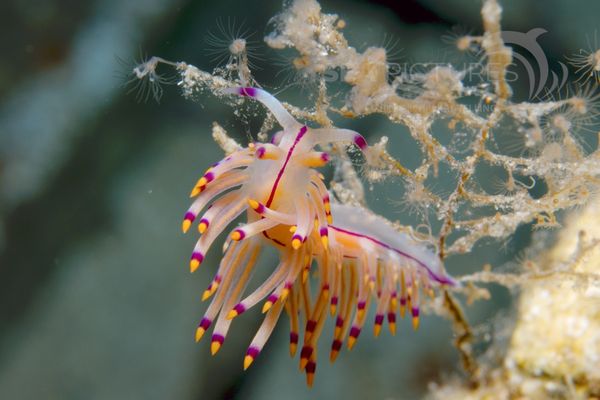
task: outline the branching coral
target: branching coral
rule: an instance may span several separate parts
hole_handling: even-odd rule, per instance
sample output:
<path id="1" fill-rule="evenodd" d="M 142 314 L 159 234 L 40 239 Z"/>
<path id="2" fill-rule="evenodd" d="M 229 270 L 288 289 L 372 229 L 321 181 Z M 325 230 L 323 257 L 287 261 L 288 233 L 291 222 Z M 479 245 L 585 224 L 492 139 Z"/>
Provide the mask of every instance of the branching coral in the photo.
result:
<path id="1" fill-rule="evenodd" d="M 295 47 L 300 53 L 303 67 L 319 71 L 340 67 L 346 71 L 344 79 L 351 87 L 347 102 L 341 108 L 329 107 L 332 111 L 348 117 L 358 117 L 370 114 L 384 114 L 392 122 L 406 126 L 422 151 L 424 162 L 413 172 L 394 159 L 381 148 L 377 159 L 372 160 L 371 166 L 403 177 L 408 187 L 419 188 L 417 197 L 412 189 L 409 200 L 421 207 L 436 210 L 436 217 L 444 223 L 439 232 L 440 250 L 443 255 L 469 252 L 477 241 L 486 237 L 502 239 L 512 234 L 519 225 L 532 221 L 539 227 L 555 226 L 555 213 L 560 210 L 583 204 L 588 200 L 590 192 L 598 183 L 598 151 L 586 154 L 572 120 L 594 117 L 596 113 L 593 93 L 584 92 L 563 100 L 534 103 L 510 101 L 511 90 L 506 78 L 506 70 L 512 61 L 511 49 L 504 44 L 500 32 L 501 7 L 494 1 L 486 1 L 482 10 L 485 33 L 480 37 L 469 37 L 470 41 L 481 46 L 491 85 L 468 86 L 463 80 L 467 71 L 458 71 L 447 65 L 433 67 L 429 72 L 392 78 L 388 73 L 385 49 L 371 47 L 360 53 L 348 45 L 338 27 L 346 25 L 335 16 L 322 14 L 317 2 L 299 1 L 278 17 L 278 30 L 266 38 L 267 43 L 276 48 L 284 46 Z M 472 139 L 469 151 L 458 154 L 437 139 L 432 127 L 437 120 L 445 121 L 454 132 L 468 135 Z M 488 193 L 475 178 L 478 169 L 489 165 L 501 168 L 506 176 L 506 193 L 498 194 Z M 454 190 L 443 199 L 427 189 L 426 180 L 437 177 L 441 165 L 453 171 L 456 178 Z M 521 136 L 524 154 L 516 156 L 501 150 L 506 129 L 515 129 Z M 516 176 L 536 178 L 534 182 L 545 182 L 549 189 L 544 195 L 534 200 L 526 187 L 515 182 Z M 409 98 L 399 96 L 399 89 L 407 79 L 419 84 L 421 89 L 417 96 Z M 476 96 L 489 105 L 487 114 L 472 108 L 464 98 Z M 467 218 L 474 214 L 484 214 L 477 218 Z M 526 139 L 532 135 L 537 138 L 530 142 Z"/>

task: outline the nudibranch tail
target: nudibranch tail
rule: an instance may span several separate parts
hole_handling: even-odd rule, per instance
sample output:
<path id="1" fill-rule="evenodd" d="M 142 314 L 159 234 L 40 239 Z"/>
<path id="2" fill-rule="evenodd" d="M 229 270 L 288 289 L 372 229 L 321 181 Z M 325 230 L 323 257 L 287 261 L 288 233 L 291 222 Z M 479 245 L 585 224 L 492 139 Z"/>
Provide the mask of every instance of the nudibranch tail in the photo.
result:
<path id="1" fill-rule="evenodd" d="M 419 326 L 422 293 L 433 293 L 436 288 L 458 285 L 445 271 L 441 261 L 432 249 L 394 228 L 387 220 L 362 208 L 332 203 L 323 177 L 316 169 L 328 163 L 330 155 L 316 146 L 332 143 L 347 143 L 367 152 L 368 146 L 363 136 L 351 130 L 330 128 L 313 129 L 298 122 L 274 96 L 259 88 L 240 87 L 227 89 L 222 92 L 255 99 L 268 108 L 282 128 L 269 143 L 256 143 L 237 150 L 209 168 L 193 187 L 191 194 L 195 199 L 184 216 L 181 229 L 186 233 L 196 221 L 200 235 L 191 257 L 190 268 L 192 272 L 198 268 L 214 242 L 239 216 L 245 215 L 245 222 L 230 230 L 218 270 L 202 296 L 202 300 L 213 299 L 196 329 L 196 341 L 200 340 L 214 323 L 210 352 L 215 355 L 223 344 L 234 318 L 260 303 L 265 316 L 244 357 L 243 366 L 246 370 L 259 355 L 284 309 L 290 320 L 290 353 L 293 357 L 301 344 L 299 367 L 306 372 L 308 385 L 312 384 L 317 365 L 317 343 L 328 315 L 336 318 L 329 360 L 335 362 L 344 344 L 351 350 L 366 325 L 368 311 L 372 304 L 375 309 L 373 333 L 378 336 L 386 319 L 392 335 L 396 332 L 398 313 L 403 318 L 408 311 L 414 330 Z M 266 280 L 247 295 L 246 291 L 262 248 L 273 246 L 279 253 L 279 263 Z M 309 276 L 313 268 L 316 272 L 314 279 Z M 315 284 L 317 288 L 313 296 L 311 290 Z"/>

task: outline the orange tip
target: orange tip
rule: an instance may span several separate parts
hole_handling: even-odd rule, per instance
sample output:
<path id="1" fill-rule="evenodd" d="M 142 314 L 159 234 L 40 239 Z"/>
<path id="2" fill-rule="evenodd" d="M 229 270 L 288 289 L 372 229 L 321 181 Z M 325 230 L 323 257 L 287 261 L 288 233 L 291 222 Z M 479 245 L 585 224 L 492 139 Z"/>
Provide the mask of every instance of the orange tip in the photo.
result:
<path id="1" fill-rule="evenodd" d="M 247 201 L 250 207 L 255 210 L 259 208 L 259 204 L 256 200 L 250 199 L 247 200 Z"/>
<path id="2" fill-rule="evenodd" d="M 222 344 L 217 341 L 212 341 L 211 344 L 211 355 L 213 355 L 214 356 L 219 350 Z"/>
<path id="3" fill-rule="evenodd" d="M 348 338 L 347 345 L 348 350 L 352 350 L 353 346 L 354 347 L 356 340 L 356 338 L 352 336 L 351 336 Z"/>
<path id="4" fill-rule="evenodd" d="M 281 301 L 284 301 L 287 297 L 289 295 L 289 291 L 291 291 L 287 288 L 284 288 L 281 293 L 280 297 Z"/>
<path id="5" fill-rule="evenodd" d="M 199 179 L 196 185 L 197 187 L 201 187 L 205 186 L 208 182 L 206 178 L 204 177 L 203 177 Z"/>
<path id="6" fill-rule="evenodd" d="M 313 385 L 314 379 L 314 373 L 308 372 L 307 371 L 306 377 L 307 381 L 307 385 L 310 387 L 314 386 Z"/>
<path id="7" fill-rule="evenodd" d="M 358 320 L 362 320 L 363 317 L 365 313 L 365 310 L 363 309 L 358 309 L 357 312 L 357 316 Z"/>
<path id="8" fill-rule="evenodd" d="M 253 363 L 254 359 L 251 355 L 246 355 L 244 358 L 244 370 L 247 370 L 250 366 Z"/>
<path id="9" fill-rule="evenodd" d="M 301 370 L 305 368 L 308 363 L 308 358 L 301 358 L 300 363 L 299 369 Z"/>
<path id="10" fill-rule="evenodd" d="M 242 236 L 240 232 L 236 230 L 237 231 L 232 232 L 230 236 L 232 240 L 237 241 L 239 241 L 240 240 Z"/>
<path id="11" fill-rule="evenodd" d="M 292 240 L 292 246 L 294 250 L 298 250 L 301 246 L 302 245 L 302 241 L 300 239 L 296 238 Z"/>
<path id="12" fill-rule="evenodd" d="M 204 291 L 202 296 L 201 301 L 204 301 L 211 297 L 211 296 L 213 292 L 212 290 L 208 290 L 208 289 Z"/>
<path id="13" fill-rule="evenodd" d="M 200 265 L 200 262 L 198 260 L 194 259 L 193 258 L 190 262 L 190 272 L 195 272 Z"/>
<path id="14" fill-rule="evenodd" d="M 374 327 L 374 336 L 377 337 L 379 336 L 381 329 L 381 325 L 379 324 L 375 324 Z"/>
<path id="15" fill-rule="evenodd" d="M 263 314 L 265 313 L 272 307 L 273 303 L 270 301 L 266 301 L 263 306 L 262 308 L 262 312 Z"/>
<path id="16" fill-rule="evenodd" d="M 323 236 L 321 237 L 321 241 L 322 243 L 324 248 L 327 249 L 328 247 L 328 236 Z"/>
<path id="17" fill-rule="evenodd" d="M 190 220 L 186 219 L 182 221 L 182 229 L 183 233 L 186 233 L 189 229 L 192 223 Z"/>
<path id="18" fill-rule="evenodd" d="M 295 343 L 290 343 L 289 352 L 290 350 L 290 356 L 293 358 L 297 350 L 297 344 Z"/>
<path id="19" fill-rule="evenodd" d="M 396 334 L 396 324 L 393 322 L 389 322 L 389 329 L 391 334 L 394 335 Z"/>
<path id="20" fill-rule="evenodd" d="M 303 269 L 302 276 L 302 283 L 305 283 L 309 275 L 309 271 L 305 269 L 304 271 Z"/>
<path id="21" fill-rule="evenodd" d="M 190 197 L 194 197 L 201 193 L 204 187 L 202 186 L 195 186 L 192 190 L 190 194 Z"/>
<path id="22" fill-rule="evenodd" d="M 329 359 L 331 363 L 335 362 L 339 353 L 339 351 L 335 350 L 331 350 Z"/>
<path id="23" fill-rule="evenodd" d="M 196 331 L 195 337 L 195 341 L 198 342 L 200 341 L 203 336 L 205 332 L 205 329 L 201 327 L 198 327 Z"/>
<path id="24" fill-rule="evenodd" d="M 226 319 L 230 320 L 238 316 L 238 312 L 236 310 L 232 310 L 227 314 Z"/>
<path id="25" fill-rule="evenodd" d="M 335 315 L 336 309 L 337 309 L 336 305 L 332 305 L 334 304 L 330 305 L 330 314 L 331 316 Z"/>
<path id="26" fill-rule="evenodd" d="M 418 316 L 416 316 L 412 318 L 412 321 L 413 329 L 416 330 L 420 327 L 419 326 L 420 321 Z"/>
<path id="27" fill-rule="evenodd" d="M 206 230 L 207 228 L 207 224 L 204 222 L 200 222 L 198 226 L 198 229 L 199 233 L 203 234 Z"/>
<path id="28" fill-rule="evenodd" d="M 296 232 L 297 228 L 297 226 L 296 225 L 292 225 L 291 227 L 290 225 L 289 232 L 294 233 Z"/>

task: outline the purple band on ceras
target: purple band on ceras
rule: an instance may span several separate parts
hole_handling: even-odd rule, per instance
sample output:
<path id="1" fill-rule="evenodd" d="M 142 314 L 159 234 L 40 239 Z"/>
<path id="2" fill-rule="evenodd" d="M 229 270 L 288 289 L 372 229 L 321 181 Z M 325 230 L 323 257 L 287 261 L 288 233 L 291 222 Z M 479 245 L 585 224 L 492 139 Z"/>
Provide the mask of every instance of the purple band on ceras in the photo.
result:
<path id="1" fill-rule="evenodd" d="M 393 312 L 388 312 L 387 315 L 388 323 L 395 323 L 396 321 L 396 314 Z"/>
<path id="2" fill-rule="evenodd" d="M 384 315 L 382 314 L 377 314 L 375 317 L 375 321 L 374 321 L 376 325 L 382 325 L 384 317 Z"/>
<path id="3" fill-rule="evenodd" d="M 193 252 L 192 257 L 191 255 L 191 260 L 195 260 L 199 262 L 199 263 L 203 263 L 202 262 L 204 258 L 204 255 L 202 253 L 198 252 Z"/>
<path id="4" fill-rule="evenodd" d="M 366 141 L 362 135 L 358 134 L 354 136 L 354 144 L 360 148 L 361 150 L 365 150 L 367 147 L 368 146 Z"/>
<path id="5" fill-rule="evenodd" d="M 313 352 L 313 347 L 309 345 L 304 345 L 301 351 L 301 358 L 304 359 L 309 359 Z"/>
<path id="6" fill-rule="evenodd" d="M 211 340 L 211 342 L 218 342 L 221 346 L 226 338 L 222 335 L 218 334 L 213 334 Z"/>
<path id="7" fill-rule="evenodd" d="M 210 326 L 212 322 L 210 319 L 206 318 L 202 318 L 202 319 L 198 325 L 198 326 L 206 331 Z"/>
<path id="8" fill-rule="evenodd" d="M 210 223 L 208 219 L 206 218 L 202 218 L 199 222 L 199 224 L 203 224 L 208 228 Z"/>
<path id="9" fill-rule="evenodd" d="M 239 303 L 233 307 L 233 310 L 239 315 L 246 311 L 246 310 L 245 306 L 240 303 Z"/>
<path id="10" fill-rule="evenodd" d="M 256 209 L 255 210 L 257 213 L 262 214 L 265 212 L 265 207 L 262 203 L 258 202 L 258 205 Z"/>
<path id="11" fill-rule="evenodd" d="M 206 184 L 207 184 L 214 180 L 215 176 L 213 172 L 207 172 L 203 177 L 205 178 L 207 182 Z"/>
<path id="12" fill-rule="evenodd" d="M 267 302 L 271 302 L 269 303 L 273 304 L 278 301 L 279 296 L 276 294 L 272 294 L 268 296 L 267 301 Z"/>
<path id="13" fill-rule="evenodd" d="M 238 229 L 233 230 L 235 231 L 233 232 L 238 233 L 239 237 L 238 241 L 239 239 L 240 241 L 244 239 L 246 235 L 244 231 L 243 230 L 238 228 Z"/>
<path id="14" fill-rule="evenodd" d="M 297 344 L 299 339 L 299 337 L 298 333 L 294 332 L 290 332 L 290 343 L 293 344 Z"/>
<path id="15" fill-rule="evenodd" d="M 277 145 L 279 144 L 281 140 L 281 136 L 283 135 L 282 131 L 281 131 L 273 134 L 270 141 L 271 144 Z"/>
<path id="16" fill-rule="evenodd" d="M 255 154 L 257 158 L 261 159 L 263 158 L 265 153 L 266 153 L 266 148 L 262 146 L 257 149 Z"/>
<path id="17" fill-rule="evenodd" d="M 259 355 L 260 351 L 261 350 L 255 347 L 249 347 L 247 350 L 246 355 L 251 356 L 254 360 Z"/>
<path id="18" fill-rule="evenodd" d="M 189 211 L 187 212 L 186 212 L 184 216 L 184 220 L 189 220 L 187 221 L 193 222 L 195 220 L 196 216 L 195 214 Z"/>
<path id="19" fill-rule="evenodd" d="M 206 290 L 210 292 L 212 290 L 213 286 L 214 285 L 218 285 L 221 283 L 222 279 L 221 275 L 216 274 L 214 278 L 208 286 Z"/>
<path id="20" fill-rule="evenodd" d="M 338 339 L 336 339 L 332 342 L 331 349 L 332 350 L 336 352 L 339 352 L 342 346 L 342 341 Z"/>
<path id="21" fill-rule="evenodd" d="M 239 90 L 238 94 L 242 96 L 252 97 L 256 97 L 256 89 L 251 87 L 240 87 Z"/>

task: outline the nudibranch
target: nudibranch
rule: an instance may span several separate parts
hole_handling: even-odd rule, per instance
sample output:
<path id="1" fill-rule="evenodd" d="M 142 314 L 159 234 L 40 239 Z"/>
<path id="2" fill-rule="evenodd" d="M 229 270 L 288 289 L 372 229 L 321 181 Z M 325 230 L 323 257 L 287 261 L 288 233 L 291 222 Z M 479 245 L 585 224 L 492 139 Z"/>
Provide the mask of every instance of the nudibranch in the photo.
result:
<path id="1" fill-rule="evenodd" d="M 316 366 L 316 345 L 328 314 L 336 318 L 330 357 L 333 363 L 345 340 L 349 350 L 353 347 L 364 326 L 371 303 L 375 306 L 374 333 L 378 336 L 385 317 L 392 335 L 396 329 L 396 316 L 410 312 L 415 330 L 419 323 L 419 305 L 421 293 L 433 293 L 436 287 L 457 285 L 445 272 L 441 260 L 432 250 L 409 235 L 398 231 L 386 220 L 364 209 L 330 202 L 330 197 L 322 175 L 316 170 L 329 162 L 329 153 L 316 150 L 317 145 L 340 143 L 354 144 L 363 152 L 369 150 L 366 141 L 360 134 L 346 129 L 310 128 L 294 119 L 276 98 L 262 89 L 250 87 L 224 89 L 225 94 L 244 96 L 257 100 L 269 109 L 283 129 L 274 134 L 270 143 L 253 143 L 234 152 L 208 169 L 190 192 L 195 199 L 184 217 L 182 228 L 185 233 L 197 219 L 200 235 L 189 262 L 192 273 L 198 268 L 215 239 L 241 214 L 245 213 L 246 222 L 232 230 L 225 242 L 223 256 L 215 276 L 203 295 L 203 300 L 214 297 L 196 330 L 197 342 L 214 323 L 211 347 L 212 355 L 217 352 L 223 343 L 234 318 L 261 302 L 265 318 L 247 350 L 243 364 L 246 370 L 257 357 L 271 334 L 283 310 L 288 314 L 290 322 L 290 355 L 295 355 L 302 332 L 302 347 L 300 353 L 300 368 L 306 371 L 308 385 L 312 384 Z M 280 262 L 268 278 L 248 295 L 246 290 L 261 251 L 266 246 L 276 247 Z M 318 282 L 318 293 L 311 295 L 314 281 Z M 310 277 L 313 268 L 318 277 Z"/>

